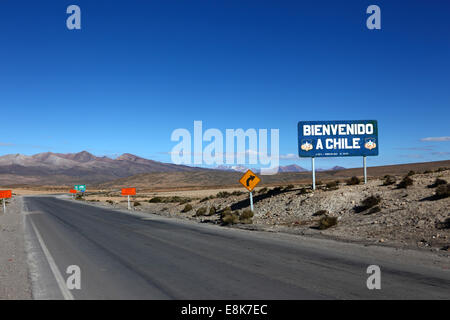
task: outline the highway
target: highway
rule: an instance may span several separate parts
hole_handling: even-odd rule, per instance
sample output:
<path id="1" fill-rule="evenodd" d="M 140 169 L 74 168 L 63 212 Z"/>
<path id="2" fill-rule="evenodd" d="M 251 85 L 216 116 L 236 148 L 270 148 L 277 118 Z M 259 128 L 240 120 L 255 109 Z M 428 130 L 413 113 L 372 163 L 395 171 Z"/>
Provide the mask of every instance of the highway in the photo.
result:
<path id="1" fill-rule="evenodd" d="M 283 234 L 240 230 L 161 217 L 154 215 L 139 213 L 128 214 L 110 209 L 49 196 L 23 197 L 23 210 L 25 222 L 25 236 L 28 253 L 34 299 L 411 299 L 450 299 L 450 266 L 432 262 L 435 256 L 430 253 L 369 246 Z M 381 270 L 381 290 L 369 290 L 365 282 L 369 276 L 366 272 L 368 265 L 378 265 Z M 69 276 L 66 270 L 71 265 L 77 265 L 81 271 L 81 289 L 68 290 L 64 283 Z"/>

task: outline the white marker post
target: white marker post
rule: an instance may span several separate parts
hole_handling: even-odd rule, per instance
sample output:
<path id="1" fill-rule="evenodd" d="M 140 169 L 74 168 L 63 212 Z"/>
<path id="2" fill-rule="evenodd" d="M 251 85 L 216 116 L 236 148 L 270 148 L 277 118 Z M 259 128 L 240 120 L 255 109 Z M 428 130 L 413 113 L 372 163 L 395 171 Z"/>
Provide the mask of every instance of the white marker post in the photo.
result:
<path id="1" fill-rule="evenodd" d="M 367 184 L 367 171 L 366 160 L 366 156 L 363 156 L 363 161 L 364 177 L 364 184 Z"/>
<path id="2" fill-rule="evenodd" d="M 314 191 L 316 189 L 315 176 L 315 159 L 314 157 L 310 158 L 312 159 L 312 178 L 313 182 L 312 187 Z"/>
<path id="3" fill-rule="evenodd" d="M 250 190 L 250 206 L 252 213 L 254 211 L 253 202 L 252 192 Z"/>
<path id="4" fill-rule="evenodd" d="M 128 210 L 131 210 L 130 201 L 130 197 L 128 194 Z"/>

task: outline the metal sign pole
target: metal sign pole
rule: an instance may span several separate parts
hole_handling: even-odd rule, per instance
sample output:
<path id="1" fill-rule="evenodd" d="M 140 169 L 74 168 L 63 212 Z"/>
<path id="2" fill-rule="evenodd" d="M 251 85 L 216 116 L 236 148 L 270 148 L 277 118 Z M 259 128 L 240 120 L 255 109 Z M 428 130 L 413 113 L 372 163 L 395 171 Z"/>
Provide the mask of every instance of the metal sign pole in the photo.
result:
<path id="1" fill-rule="evenodd" d="M 253 200 L 252 193 L 250 190 L 250 205 L 252 213 L 254 209 L 253 204 Z"/>
<path id="2" fill-rule="evenodd" d="M 128 194 L 128 210 L 131 210 L 130 203 L 130 197 Z"/>
<path id="3" fill-rule="evenodd" d="M 363 160 L 364 176 L 364 184 L 367 184 L 367 171 L 366 160 L 366 156 L 363 156 Z"/>
<path id="4" fill-rule="evenodd" d="M 6 212 L 6 199 L 3 199 L 3 210 L 5 214 Z"/>
<path id="5" fill-rule="evenodd" d="M 312 159 L 312 178 L 313 182 L 312 187 L 314 191 L 316 189 L 315 176 L 315 159 L 314 157 L 310 158 Z"/>

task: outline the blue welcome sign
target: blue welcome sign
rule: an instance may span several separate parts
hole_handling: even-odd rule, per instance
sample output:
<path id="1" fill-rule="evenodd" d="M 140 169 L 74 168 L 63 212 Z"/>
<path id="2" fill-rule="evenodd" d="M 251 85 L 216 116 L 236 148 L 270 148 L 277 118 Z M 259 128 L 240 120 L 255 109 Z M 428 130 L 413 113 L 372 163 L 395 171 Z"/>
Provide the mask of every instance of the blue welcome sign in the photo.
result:
<path id="1" fill-rule="evenodd" d="M 332 157 L 355 156 L 377 156 L 379 148 L 378 133 L 378 126 L 376 120 L 351 120 L 347 121 L 300 121 L 298 124 L 298 144 L 300 157 Z"/>

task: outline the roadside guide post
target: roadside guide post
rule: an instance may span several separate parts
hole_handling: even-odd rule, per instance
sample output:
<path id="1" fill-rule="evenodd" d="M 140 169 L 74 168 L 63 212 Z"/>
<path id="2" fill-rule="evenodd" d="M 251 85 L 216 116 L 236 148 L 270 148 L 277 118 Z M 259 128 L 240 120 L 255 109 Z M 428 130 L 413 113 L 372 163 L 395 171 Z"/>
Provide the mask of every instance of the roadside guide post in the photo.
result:
<path id="1" fill-rule="evenodd" d="M 0 199 L 2 199 L 3 205 L 3 212 L 6 213 L 6 199 L 12 197 L 12 191 L 10 190 L 0 190 Z"/>
<path id="2" fill-rule="evenodd" d="M 250 170 L 246 170 L 248 171 L 243 175 L 239 181 L 249 192 L 250 204 L 251 211 L 254 212 L 253 199 L 252 192 L 255 187 L 261 180 L 259 177 Z"/>
<path id="3" fill-rule="evenodd" d="M 130 197 L 130 195 L 136 195 L 136 188 L 122 188 L 121 193 L 124 197 L 126 194 L 128 201 L 128 210 L 131 210 Z"/>
<path id="4" fill-rule="evenodd" d="M 316 189 L 315 168 L 315 157 L 332 157 L 363 156 L 364 183 L 367 184 L 367 171 L 366 156 L 378 156 L 379 152 L 378 139 L 378 124 L 377 120 L 350 120 L 340 121 L 302 121 L 298 122 L 298 143 L 299 157 L 310 157 L 312 161 L 312 178 L 313 182 L 312 187 L 314 191 Z"/>
<path id="5" fill-rule="evenodd" d="M 316 189 L 315 176 L 315 158 L 313 157 L 311 157 L 312 165 L 312 187 L 314 191 Z"/>
<path id="6" fill-rule="evenodd" d="M 364 184 L 367 184 L 367 171 L 366 160 L 366 156 L 363 156 L 363 160 L 364 176 Z"/>

